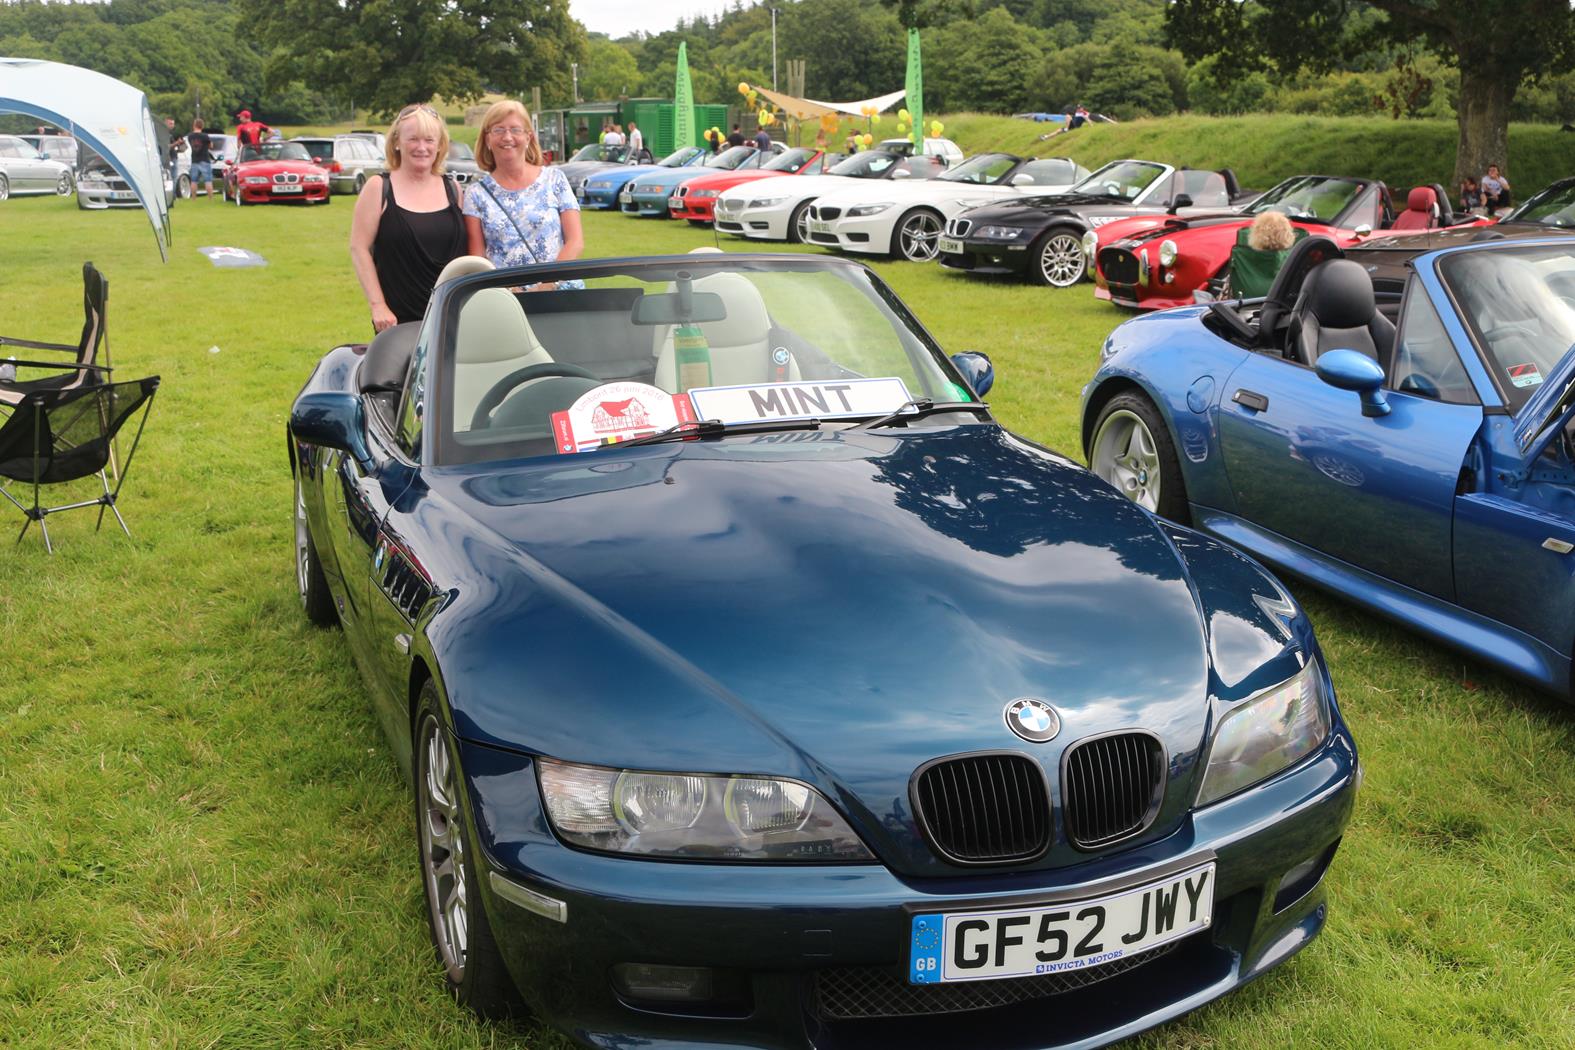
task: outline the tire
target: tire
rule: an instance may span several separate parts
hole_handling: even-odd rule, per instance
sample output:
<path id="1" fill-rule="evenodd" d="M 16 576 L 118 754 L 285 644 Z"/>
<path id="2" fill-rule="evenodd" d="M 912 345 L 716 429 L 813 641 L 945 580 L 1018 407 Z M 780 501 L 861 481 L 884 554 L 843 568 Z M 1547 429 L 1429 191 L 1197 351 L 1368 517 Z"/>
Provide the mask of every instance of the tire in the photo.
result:
<path id="1" fill-rule="evenodd" d="M 937 241 L 944 227 L 944 222 L 939 214 L 926 208 L 918 208 L 902 215 L 893 231 L 890 254 L 911 261 L 920 262 L 933 261 L 938 253 Z"/>
<path id="2" fill-rule="evenodd" d="M 242 207 L 246 206 L 247 202 L 237 182 L 233 192 L 233 200 L 237 207 Z"/>
<path id="3" fill-rule="evenodd" d="M 518 1016 L 526 1012 L 493 936 L 480 893 L 479 878 L 485 866 L 466 817 L 457 753 L 443 719 L 436 687 L 429 678 L 421 689 L 414 722 L 415 806 L 418 854 L 429 929 L 449 993 L 462 1005 L 487 1018 Z"/>
<path id="4" fill-rule="evenodd" d="M 1170 520 L 1184 524 L 1189 522 L 1188 502 L 1175 448 L 1168 429 L 1153 403 L 1143 394 L 1124 392 L 1113 397 L 1100 411 L 1089 447 L 1089 468 L 1132 501 Z"/>
<path id="5" fill-rule="evenodd" d="M 354 187 L 354 191 L 358 196 L 366 184 L 367 178 L 365 172 L 358 172 L 355 178 Z"/>
<path id="6" fill-rule="evenodd" d="M 795 207 L 790 215 L 787 227 L 787 243 L 808 243 L 808 210 L 814 199 L 809 199 L 800 203 Z"/>
<path id="7" fill-rule="evenodd" d="M 325 628 L 339 623 L 336 608 L 311 535 L 306 514 L 303 482 L 297 470 L 294 489 L 294 538 L 298 591 L 306 616 L 311 623 Z"/>
<path id="8" fill-rule="evenodd" d="M 9 197 L 9 181 L 2 175 L 0 175 L 0 201 L 6 201 Z"/>
<path id="9" fill-rule="evenodd" d="M 1088 260 L 1082 246 L 1080 237 L 1069 227 L 1062 226 L 1049 229 L 1034 245 L 1029 273 L 1032 283 L 1059 288 L 1073 287 L 1087 275 Z"/>
<path id="10" fill-rule="evenodd" d="M 177 177 L 176 188 L 176 196 L 185 199 L 192 199 L 192 186 L 189 176 L 184 174 Z"/>
<path id="11" fill-rule="evenodd" d="M 65 172 L 60 175 L 55 186 L 55 195 L 63 197 L 70 195 L 74 192 L 74 182 L 72 176 L 69 172 Z"/>

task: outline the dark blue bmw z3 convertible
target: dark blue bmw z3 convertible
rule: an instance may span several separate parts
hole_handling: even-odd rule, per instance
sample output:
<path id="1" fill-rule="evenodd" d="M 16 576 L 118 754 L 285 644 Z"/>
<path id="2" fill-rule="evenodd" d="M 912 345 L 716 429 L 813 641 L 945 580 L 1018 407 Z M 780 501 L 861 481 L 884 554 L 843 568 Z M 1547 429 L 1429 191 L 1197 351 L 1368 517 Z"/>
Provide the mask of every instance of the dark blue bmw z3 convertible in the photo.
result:
<path id="1" fill-rule="evenodd" d="M 710 254 L 477 271 L 440 282 L 424 320 L 327 353 L 295 403 L 289 424 L 300 595 L 312 621 L 339 624 L 414 788 L 417 843 L 433 940 L 454 995 L 488 1016 L 524 1007 L 589 1046 L 945 1047 L 1099 1046 L 1180 1015 L 1263 973 L 1308 944 L 1326 922 L 1324 879 L 1354 805 L 1359 764 L 1308 620 L 1274 578 L 1228 545 L 1158 519 L 1076 464 L 1004 431 L 981 400 L 994 376 L 983 354 L 948 356 L 871 270 L 839 259 Z"/>
<path id="2" fill-rule="evenodd" d="M 1262 558 L 1569 699 L 1575 619 L 1570 582 L 1575 548 L 1575 242 L 1568 238 L 1506 241 L 1489 227 L 1473 235 L 1481 241 L 1417 255 L 1405 264 L 1403 294 L 1377 296 L 1368 270 L 1398 270 L 1379 256 L 1398 253 L 1398 240 L 1382 253 L 1352 249 L 1349 259 L 1327 238 L 1308 238 L 1292 250 L 1266 299 L 1183 307 L 1127 322 L 1108 337 L 1098 372 L 1084 391 L 1083 433 L 1091 467 L 1134 500 L 1176 521 L 1190 521 Z"/>

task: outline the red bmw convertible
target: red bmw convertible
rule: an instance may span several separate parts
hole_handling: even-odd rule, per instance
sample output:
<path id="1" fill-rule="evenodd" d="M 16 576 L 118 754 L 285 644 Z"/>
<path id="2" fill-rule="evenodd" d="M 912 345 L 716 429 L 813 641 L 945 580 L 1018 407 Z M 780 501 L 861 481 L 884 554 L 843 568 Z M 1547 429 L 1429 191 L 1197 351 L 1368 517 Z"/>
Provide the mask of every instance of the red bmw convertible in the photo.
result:
<path id="1" fill-rule="evenodd" d="M 224 197 L 240 205 L 281 201 L 306 201 L 329 204 L 329 172 L 314 161 L 304 145 L 296 142 L 268 142 L 260 145 L 243 147 L 237 163 L 229 167 L 224 179 Z"/>
<path id="2" fill-rule="evenodd" d="M 843 159 L 843 155 L 810 148 L 794 148 L 787 151 L 760 167 L 740 170 L 725 170 L 698 176 L 682 184 L 670 199 L 669 209 L 672 218 L 689 220 L 696 223 L 712 223 L 717 197 L 725 190 L 745 182 L 786 175 L 819 175 Z"/>

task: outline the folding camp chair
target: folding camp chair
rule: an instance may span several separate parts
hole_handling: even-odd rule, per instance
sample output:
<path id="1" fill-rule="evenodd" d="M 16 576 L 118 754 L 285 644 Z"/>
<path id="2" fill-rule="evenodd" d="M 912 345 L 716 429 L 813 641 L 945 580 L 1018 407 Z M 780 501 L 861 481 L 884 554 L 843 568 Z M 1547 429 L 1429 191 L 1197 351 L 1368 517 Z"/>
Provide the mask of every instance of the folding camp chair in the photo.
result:
<path id="1" fill-rule="evenodd" d="M 0 493 L 27 517 L 17 540 L 19 545 L 33 521 L 39 522 L 47 551 L 53 552 L 45 520 L 49 514 L 99 505 L 98 529 L 102 526 L 105 507 L 113 513 L 127 535 L 131 536 L 116 502 L 160 381 L 157 376 L 128 382 L 79 386 L 67 389 L 29 391 L 0 426 Z M 40 502 L 40 486 L 82 479 L 97 474 L 104 492 L 95 499 L 47 507 Z M 116 434 L 145 404 L 135 435 L 112 492 L 105 471 Z M 20 501 L 5 484 L 7 480 L 33 486 L 32 507 Z"/>
<path id="2" fill-rule="evenodd" d="M 1249 225 L 1238 230 L 1236 243 L 1231 249 L 1226 298 L 1259 298 L 1267 295 L 1290 250 L 1267 250 L 1251 248 L 1248 243 L 1251 229 Z M 1300 241 L 1307 236 L 1308 230 L 1295 226 L 1295 240 Z"/>
<path id="3" fill-rule="evenodd" d="M 107 338 L 107 281 L 90 261 L 83 265 L 84 299 L 84 323 L 79 343 L 75 345 L 44 342 L 0 335 L 0 409 L 16 406 L 29 391 L 68 389 L 105 382 L 110 371 L 109 349 Z M 75 354 L 75 362 L 43 364 L 35 362 L 7 360 L 9 347 Z M 58 369 L 68 373 L 29 380 L 15 380 L 15 366 Z"/>

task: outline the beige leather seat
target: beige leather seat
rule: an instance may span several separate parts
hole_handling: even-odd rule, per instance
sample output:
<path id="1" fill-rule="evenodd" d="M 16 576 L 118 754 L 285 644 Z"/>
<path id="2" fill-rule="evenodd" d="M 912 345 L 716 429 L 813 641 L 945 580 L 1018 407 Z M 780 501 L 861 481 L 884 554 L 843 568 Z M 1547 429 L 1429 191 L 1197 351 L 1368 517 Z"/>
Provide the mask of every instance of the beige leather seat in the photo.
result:
<path id="1" fill-rule="evenodd" d="M 776 381 L 777 373 L 769 338 L 771 323 L 761 292 L 746 276 L 736 273 L 716 273 L 693 281 L 694 291 L 718 294 L 722 300 L 726 314 L 723 320 L 698 325 L 709 346 L 713 386 L 757 384 Z M 669 393 L 677 390 L 677 372 L 671 328 L 663 331 L 655 374 L 654 384 Z M 786 379 L 794 381 L 803 378 L 795 361 L 788 359 Z"/>
<path id="2" fill-rule="evenodd" d="M 538 340 L 514 294 L 505 288 L 486 288 L 472 294 L 461 307 L 455 339 L 456 353 L 453 421 L 457 430 L 468 430 L 475 408 L 493 385 L 517 369 L 531 365 L 551 363 L 554 359 Z"/>

